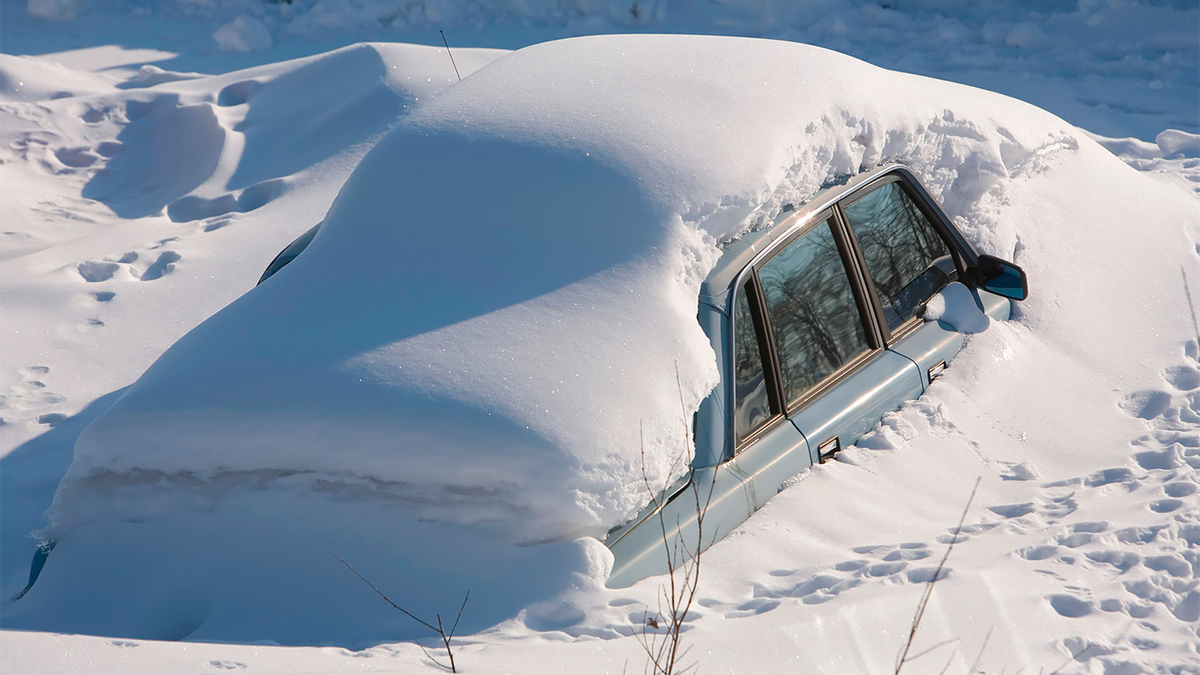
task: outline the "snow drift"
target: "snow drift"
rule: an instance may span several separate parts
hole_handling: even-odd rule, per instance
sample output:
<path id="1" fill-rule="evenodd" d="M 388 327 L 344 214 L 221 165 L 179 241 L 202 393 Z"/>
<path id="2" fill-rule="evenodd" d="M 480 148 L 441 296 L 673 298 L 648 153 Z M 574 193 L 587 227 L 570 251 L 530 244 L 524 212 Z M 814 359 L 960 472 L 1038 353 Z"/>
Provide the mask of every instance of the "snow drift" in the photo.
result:
<path id="1" fill-rule="evenodd" d="M 467 585 L 491 600 L 470 619 L 478 628 L 565 588 L 575 568 L 603 574 L 585 534 L 599 535 L 642 504 L 642 449 L 652 482 L 664 479 L 686 443 L 681 426 L 715 380 L 711 351 L 694 319 L 696 290 L 724 241 L 837 180 L 886 161 L 903 160 L 921 176 L 981 251 L 1011 258 L 1025 249 L 1016 222 L 996 217 L 1013 184 L 1040 180 L 1079 154 L 1107 169 L 1120 164 L 1072 127 L 1043 111 L 995 94 L 880 69 L 822 49 L 762 40 L 637 36 L 574 39 L 530 47 L 501 58 L 417 109 L 369 153 L 346 184 L 309 250 L 286 269 L 185 336 L 81 436 L 45 535 L 60 542 L 37 586 L 18 604 L 12 625 L 149 637 L 150 626 L 172 625 L 161 637 L 353 644 L 414 633 L 326 554 L 335 549 L 418 609 L 445 606 Z M 1046 331 L 1071 332 L 1078 316 L 1044 320 Z M 301 587 L 319 616 L 291 614 Z M 1051 265 L 1045 256 L 1026 266 L 1034 280 Z M 1126 336 L 1122 347 L 1147 347 Z"/>

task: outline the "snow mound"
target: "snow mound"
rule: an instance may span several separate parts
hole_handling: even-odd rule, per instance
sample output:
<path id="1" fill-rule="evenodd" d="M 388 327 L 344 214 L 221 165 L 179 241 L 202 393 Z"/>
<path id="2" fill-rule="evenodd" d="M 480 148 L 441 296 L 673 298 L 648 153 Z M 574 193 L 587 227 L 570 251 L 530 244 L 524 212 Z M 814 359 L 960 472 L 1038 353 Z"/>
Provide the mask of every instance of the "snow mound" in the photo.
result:
<path id="1" fill-rule="evenodd" d="M 1194 158 L 1200 157 L 1200 134 L 1190 133 L 1173 129 L 1168 129 L 1159 133 L 1156 138 L 1156 143 L 1165 158 L 1179 157 Z"/>
<path id="2" fill-rule="evenodd" d="M 118 80 L 104 74 L 80 72 L 55 63 L 33 58 L 0 54 L 0 99 L 6 102 L 21 101 L 45 101 L 112 91 Z"/>
<path id="3" fill-rule="evenodd" d="M 377 597 L 349 592 L 319 595 L 320 618 L 269 621 L 267 612 L 299 587 L 328 589 L 349 577 L 327 553 L 341 551 L 357 566 L 389 575 L 401 595 L 426 608 L 460 593 L 463 579 L 484 583 L 499 598 L 480 615 L 491 619 L 552 595 L 577 559 L 574 537 L 601 534 L 643 504 L 642 469 L 653 484 L 667 479 L 686 450 L 686 421 L 716 380 L 713 356 L 695 318 L 697 288 L 718 255 L 718 245 L 859 170 L 902 160 L 918 173 L 981 251 L 1011 258 L 1031 244 L 1017 234 L 1023 220 L 998 217 L 1016 187 L 1031 185 L 1079 156 L 1106 169 L 1128 170 L 1073 127 L 1027 104 L 979 90 L 884 70 L 823 49 L 766 40 L 617 35 L 545 43 L 503 57 L 418 107 L 368 153 L 342 190 L 306 254 L 175 343 L 78 441 L 72 467 L 59 490 L 46 534 L 60 542 L 37 586 L 18 607 L 23 625 L 144 636 L 142 619 L 175 591 L 213 599 L 187 615 L 173 637 L 354 643 L 377 635 Z M 130 610 L 115 619 L 106 602 L 78 592 L 89 560 L 124 569 L 106 590 Z M 1047 335 L 1076 334 L 1079 314 L 1040 318 Z M 261 90 L 247 83 L 229 95 L 251 103 Z M 1052 262 L 1042 256 L 1038 276 L 1053 278 Z M 1128 335 L 1118 346 L 1146 348 Z M 390 624 L 393 638 L 413 630 Z M 436 571 L 453 559 L 455 575 Z M 276 573 L 284 559 L 295 572 Z"/>

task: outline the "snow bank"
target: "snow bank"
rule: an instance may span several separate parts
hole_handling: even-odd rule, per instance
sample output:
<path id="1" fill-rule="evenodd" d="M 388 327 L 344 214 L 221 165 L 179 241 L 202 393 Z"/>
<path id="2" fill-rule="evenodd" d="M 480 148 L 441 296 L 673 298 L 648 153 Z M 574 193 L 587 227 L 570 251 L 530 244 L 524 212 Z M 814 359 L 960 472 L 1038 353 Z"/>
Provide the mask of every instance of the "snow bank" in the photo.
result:
<path id="1" fill-rule="evenodd" d="M 1159 133 L 1156 138 L 1156 143 L 1165 158 L 1179 157 L 1194 158 L 1200 157 L 1200 134 L 1189 133 L 1173 129 L 1168 129 Z"/>
<path id="2" fill-rule="evenodd" d="M 29 534 L 45 525 L 43 516 L 70 460 L 76 435 L 176 339 L 251 287 L 275 252 L 323 215 L 340 187 L 369 146 L 410 107 L 458 80 L 443 48 L 392 44 L 358 44 L 321 55 L 212 76 L 145 67 L 135 72 L 83 73 L 40 58 L 0 56 L 0 198 L 8 213 L 0 251 L 5 339 L 1 373 L 9 385 L 0 400 L 0 442 L 5 448 L 0 560 L 4 614 L 13 597 L 25 586 L 36 541 Z M 459 70 L 468 75 L 503 51 L 463 49 L 455 52 Z M 58 357 L 50 358 L 43 344 L 26 336 L 58 334 Z M 220 136 L 220 146 L 200 141 Z M 196 172 L 205 163 L 212 173 Z"/>
<path id="3" fill-rule="evenodd" d="M 0 54 L 0 95 L 6 101 L 43 101 L 112 91 L 117 82 L 116 78 L 102 74 L 81 72 L 55 63 L 32 58 Z"/>

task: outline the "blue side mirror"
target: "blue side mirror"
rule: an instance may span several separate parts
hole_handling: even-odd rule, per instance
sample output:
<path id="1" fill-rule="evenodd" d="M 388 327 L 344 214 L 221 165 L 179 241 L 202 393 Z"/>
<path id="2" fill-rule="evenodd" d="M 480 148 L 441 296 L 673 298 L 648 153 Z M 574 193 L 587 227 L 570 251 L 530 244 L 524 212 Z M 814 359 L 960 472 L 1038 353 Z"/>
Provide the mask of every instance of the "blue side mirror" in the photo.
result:
<path id="1" fill-rule="evenodd" d="M 977 266 L 977 277 L 979 287 L 990 292 L 1018 301 L 1026 299 L 1028 292 L 1028 286 L 1026 274 L 1019 266 L 1001 259 L 988 255 L 979 255 Z"/>

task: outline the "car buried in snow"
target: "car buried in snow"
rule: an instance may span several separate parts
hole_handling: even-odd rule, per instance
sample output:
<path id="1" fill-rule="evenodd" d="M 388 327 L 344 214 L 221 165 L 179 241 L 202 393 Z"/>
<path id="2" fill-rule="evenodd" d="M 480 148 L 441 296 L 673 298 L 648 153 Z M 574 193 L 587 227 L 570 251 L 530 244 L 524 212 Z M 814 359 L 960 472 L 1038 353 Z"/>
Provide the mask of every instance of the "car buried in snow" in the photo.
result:
<path id="1" fill-rule="evenodd" d="M 418 635 L 328 554 L 333 550 L 404 597 L 411 612 L 433 615 L 447 596 L 475 588 L 465 631 L 496 625 L 575 584 L 582 565 L 614 588 L 669 570 L 668 550 L 705 548 L 747 519 L 795 475 L 837 454 L 906 400 L 920 396 L 973 333 L 1005 317 L 1028 290 L 1017 266 L 975 251 L 1016 252 L 979 203 L 1005 170 L 1055 140 L 1062 121 L 1003 96 L 879 68 L 828 50 L 771 40 L 636 35 L 577 38 L 527 47 L 503 56 L 408 111 L 361 159 L 320 221 L 272 261 L 259 284 L 180 338 L 80 435 L 41 536 L 57 543 L 38 581 L 7 615 L 19 627 L 140 637 L 354 645 Z"/>
<path id="2" fill-rule="evenodd" d="M 693 420 L 695 450 L 688 476 L 654 498 L 634 519 L 610 530 L 604 540 L 615 556 L 609 586 L 625 586 L 679 564 L 667 552 L 706 548 L 745 520 L 777 493 L 788 479 L 811 466 L 828 461 L 907 400 L 916 398 L 937 379 L 964 344 L 964 334 L 946 320 L 925 320 L 926 304 L 952 284 L 987 318 L 1008 320 L 1011 300 L 1024 300 L 1029 290 L 1024 271 L 1012 263 L 975 251 L 908 167 L 892 163 L 822 192 L 799 209 L 787 204 L 771 225 L 730 242 L 700 289 L 698 318 L 717 356 L 722 380 L 702 403 Z M 300 255 L 320 228 L 319 223 L 282 250 L 263 272 L 259 285 Z"/>

